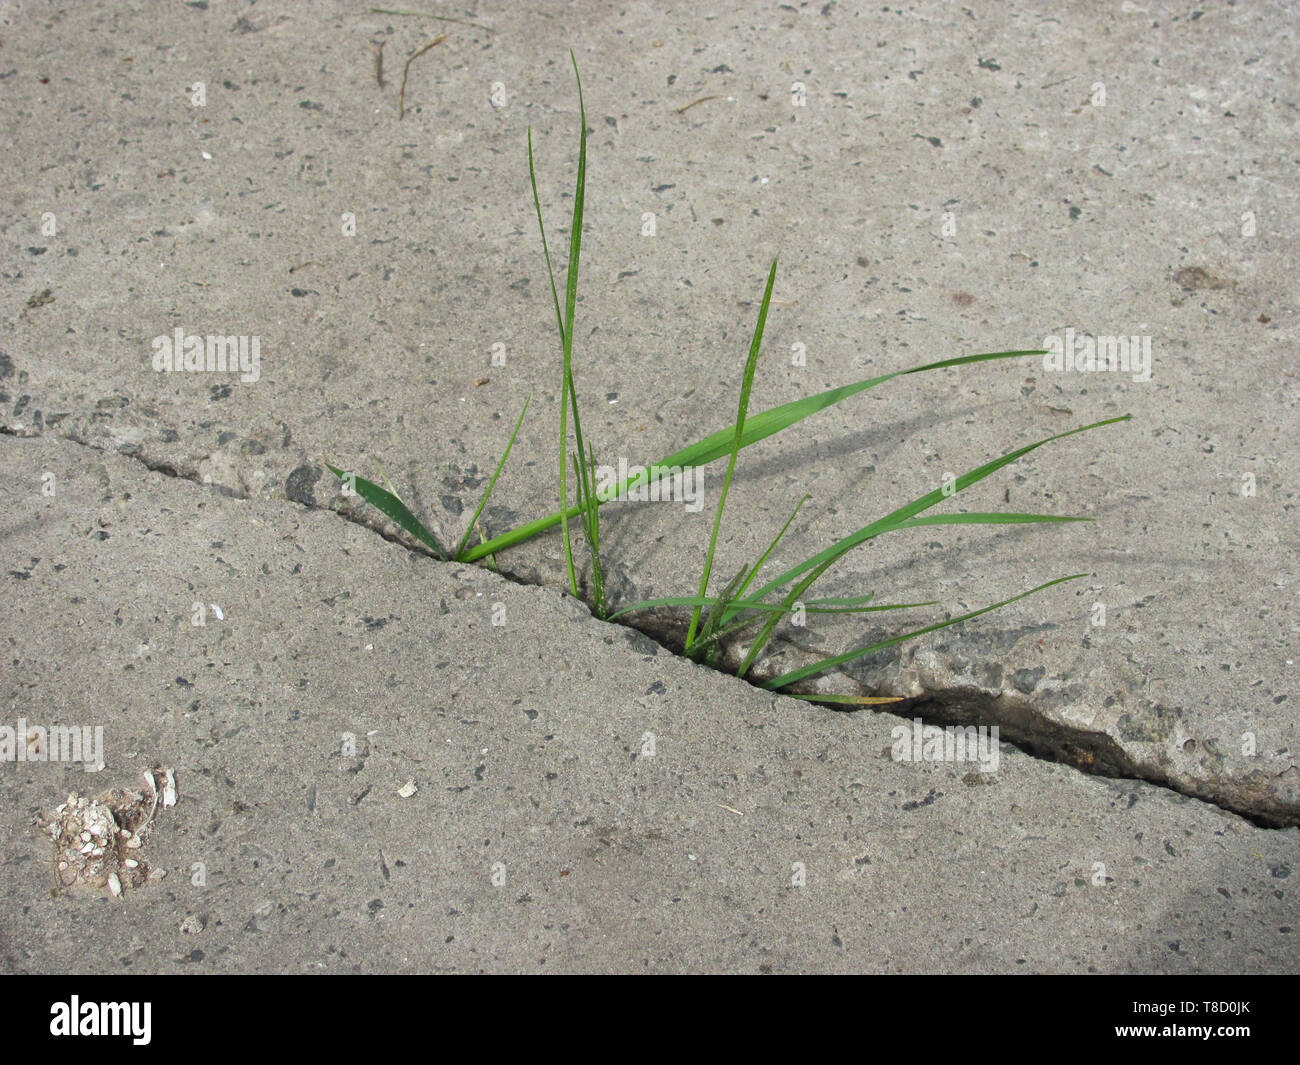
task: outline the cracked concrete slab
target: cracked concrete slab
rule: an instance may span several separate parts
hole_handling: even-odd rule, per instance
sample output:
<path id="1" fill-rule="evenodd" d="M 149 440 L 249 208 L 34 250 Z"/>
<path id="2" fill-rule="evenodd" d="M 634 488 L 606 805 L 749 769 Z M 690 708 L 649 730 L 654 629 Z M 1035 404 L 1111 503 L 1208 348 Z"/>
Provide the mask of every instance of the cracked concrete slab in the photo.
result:
<path id="1" fill-rule="evenodd" d="M 1139 775 L 1280 825 L 1300 822 L 1299 721 L 1295 707 L 1295 445 L 1296 191 L 1289 181 L 1299 75 L 1285 5 L 1261 3 L 1201 12 L 1077 8 L 1042 19 L 1016 4 L 958 14 L 939 2 L 857 13 L 842 5 L 715 5 L 662 12 L 581 2 L 556 11 L 484 5 L 473 27 L 274 1 L 239 15 L 223 5 L 10 10 L 5 64 L 4 319 L 0 343 L 0 417 L 7 432 L 61 434 L 247 495 L 345 508 L 325 461 L 373 475 L 373 454 L 435 531 L 456 540 L 528 394 L 535 403 L 483 526 L 493 534 L 554 509 L 555 344 L 525 166 L 524 130 L 533 127 L 545 207 L 560 238 L 575 166 L 576 110 L 567 50 L 572 45 L 586 77 L 591 144 L 577 366 L 588 431 L 603 461 L 650 462 L 729 421 L 768 258 L 783 262 L 754 401 L 760 407 L 941 356 L 1038 345 L 1071 335 L 1149 339 L 1152 374 L 1053 372 L 1034 359 L 893 381 L 744 454 L 719 549 L 719 573 L 754 560 L 804 491 L 812 496 L 775 565 L 815 551 L 952 475 L 1052 431 L 1129 411 L 1134 421 L 1036 452 L 953 505 L 1087 515 L 1097 524 L 1064 528 L 925 530 L 883 539 L 844 560 L 822 586 L 827 593 L 939 599 L 948 617 L 1073 571 L 1092 577 L 824 680 L 829 689 L 903 694 L 945 714 L 990 713 L 1055 757 Z M 606 565 L 624 601 L 692 591 L 721 471 L 712 467 L 698 515 L 674 505 L 608 507 Z M 153 372 L 154 340 L 181 334 L 257 337 L 259 362 L 245 374 Z M 785 636 L 786 656 L 838 652 L 895 629 L 845 622 Z M 559 586 L 561 557 L 554 534 L 500 558 L 515 577 Z M 411 65 L 404 118 L 397 117 L 397 70 L 437 29 L 450 36 Z"/>
<path id="2" fill-rule="evenodd" d="M 1042 449 L 959 498 L 953 508 L 1090 515 L 1087 527 L 925 530 L 882 539 L 840 563 L 820 592 L 942 601 L 913 626 L 972 609 L 1068 572 L 1091 576 L 825 678 L 826 690 L 895 693 L 929 720 L 999 722 L 1005 738 L 1078 768 L 1141 777 L 1274 825 L 1300 824 L 1299 720 L 1294 706 L 1295 446 L 1295 191 L 1290 181 L 1297 71 L 1284 5 L 1262 3 L 1204 12 L 1075 9 L 1045 18 L 1014 4 L 954 17 L 948 4 L 854 12 L 843 5 L 715 5 L 664 12 L 582 3 L 536 12 L 487 3 L 471 27 L 274 1 L 244 13 L 219 5 L 6 10 L 1 113 L 9 145 L 0 224 L 0 431 L 78 442 L 258 503 L 329 507 L 392 532 L 338 493 L 325 461 L 372 475 L 376 455 L 411 505 L 444 539 L 458 540 L 526 395 L 534 402 L 483 524 L 491 535 L 554 509 L 555 340 L 526 172 L 524 134 L 531 125 L 553 243 L 561 246 L 575 164 L 577 114 L 567 52 L 572 45 L 584 75 L 591 133 L 583 282 L 576 355 L 585 426 L 603 462 L 647 463 L 729 422 L 768 260 L 782 260 L 754 408 L 944 356 L 1025 346 L 1070 334 L 1151 338 L 1152 375 L 1055 372 L 1032 359 L 907 378 L 863 394 L 742 455 L 715 570 L 728 573 L 758 556 L 804 491 L 812 496 L 772 566 L 789 565 L 964 469 L 1057 430 L 1130 411 L 1133 421 Z M 622 601 L 693 591 L 722 472 L 709 467 L 700 514 L 672 505 L 609 504 L 604 524 L 605 566 Z M 257 338 L 258 363 L 246 373 L 155 373 L 156 342 L 176 332 Z M 843 622 L 786 630 L 773 670 L 895 633 L 895 627 Z M 548 534 L 497 559 L 511 578 L 558 589 L 563 582 L 558 538 Z M 411 65 L 404 118 L 396 112 L 400 63 L 440 31 L 449 38 Z M 671 646 L 679 618 L 641 617 L 639 625 Z"/>
<path id="3" fill-rule="evenodd" d="M 967 764 L 894 760 L 892 714 L 843 714 L 768 693 L 668 653 L 634 631 L 597 621 L 569 597 L 474 568 L 425 559 L 329 512 L 271 500 L 241 500 L 146 469 L 137 461 L 49 437 L 0 440 L 0 534 L 15 568 L 4 575 L 7 608 L 0 616 L 8 716 L 46 724 L 103 726 L 102 770 L 40 760 L 1 765 L 0 966 L 12 973 L 544 971 L 659 972 L 1295 972 L 1297 899 L 1290 885 L 1300 829 L 1266 830 L 1213 806 L 1146 783 L 1089 776 L 1003 747 L 994 773 Z M 30 823 L 66 795 L 133 784 L 142 768 L 172 766 L 178 801 L 153 819 L 147 859 L 168 875 L 116 897 L 53 894 L 51 842 Z"/>

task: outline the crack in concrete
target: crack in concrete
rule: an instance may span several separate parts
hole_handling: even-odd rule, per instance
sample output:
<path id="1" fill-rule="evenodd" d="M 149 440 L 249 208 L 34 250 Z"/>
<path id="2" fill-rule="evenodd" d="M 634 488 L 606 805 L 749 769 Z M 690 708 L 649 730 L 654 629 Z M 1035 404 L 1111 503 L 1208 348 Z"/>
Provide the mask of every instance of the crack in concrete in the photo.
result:
<path id="1" fill-rule="evenodd" d="M 1253 789 L 1252 802 L 1237 801 L 1203 784 L 1175 780 L 1156 763 L 1136 759 L 1107 733 L 1048 720 L 1024 698 L 1006 698 L 1006 692 L 996 694 L 966 686 L 933 691 L 875 711 L 897 717 L 900 722 L 921 718 L 923 725 L 998 725 L 1001 740 L 1042 761 L 1066 765 L 1086 774 L 1144 782 L 1233 813 L 1263 829 L 1282 829 L 1300 825 L 1300 810 L 1276 801 L 1264 788 Z M 642 634 L 676 656 L 682 657 L 689 614 L 684 610 L 660 609 L 645 612 L 637 623 L 622 618 L 608 623 Z M 203 479 L 197 469 L 179 469 L 172 463 L 148 459 L 143 448 L 113 449 L 69 433 L 54 437 L 90 449 L 135 460 L 153 472 L 191 482 L 232 498 L 248 499 L 248 494 Z M 284 501 L 309 509 L 326 510 L 403 548 L 442 562 L 428 549 L 366 514 L 318 504 L 308 493 L 307 500 L 285 496 Z M 786 655 L 802 656 L 806 663 L 817 655 L 774 634 L 771 653 L 764 655 L 747 678 L 735 678 L 761 690 L 761 682 L 789 668 L 788 662 L 776 670 L 770 660 Z M 722 647 L 721 668 L 712 666 L 732 678 L 744 652 L 743 639 Z M 504 567 L 489 570 L 512 583 L 524 587 L 551 587 L 545 580 L 527 578 Z M 853 694 L 874 695 L 849 674 L 833 669 L 825 672 Z M 801 694 L 820 694 L 814 680 L 810 679 L 789 688 Z M 44 432 L 18 432 L 0 424 L 0 434 L 26 438 L 45 436 Z M 862 712 L 837 703 L 817 703 L 832 712 Z"/>

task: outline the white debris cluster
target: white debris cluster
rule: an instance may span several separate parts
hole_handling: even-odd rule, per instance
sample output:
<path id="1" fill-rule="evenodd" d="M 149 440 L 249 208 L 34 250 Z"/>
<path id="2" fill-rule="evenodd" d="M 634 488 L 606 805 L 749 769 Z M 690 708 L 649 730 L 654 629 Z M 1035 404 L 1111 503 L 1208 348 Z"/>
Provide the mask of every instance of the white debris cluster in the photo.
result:
<path id="1" fill-rule="evenodd" d="M 119 898 L 124 891 L 164 877 L 167 872 L 161 868 L 151 869 L 140 853 L 157 809 L 176 805 L 177 795 L 174 774 L 168 769 L 142 773 L 143 790 L 116 788 L 95 799 L 71 793 L 40 826 L 54 844 L 54 877 L 57 890 L 85 894 L 106 891 Z"/>

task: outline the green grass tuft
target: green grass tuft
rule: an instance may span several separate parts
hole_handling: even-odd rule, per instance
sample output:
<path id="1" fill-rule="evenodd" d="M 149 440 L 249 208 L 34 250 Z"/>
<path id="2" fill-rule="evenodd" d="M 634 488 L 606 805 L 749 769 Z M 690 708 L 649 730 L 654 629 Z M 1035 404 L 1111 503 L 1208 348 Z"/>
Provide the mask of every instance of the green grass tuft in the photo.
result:
<path id="1" fill-rule="evenodd" d="M 559 525 L 570 594 L 581 594 L 568 520 L 578 518 L 589 550 L 591 603 L 597 616 L 611 619 L 662 607 L 686 607 L 691 610 L 683 652 L 698 661 L 716 665 L 725 640 L 755 629 L 736 674 L 744 678 L 761 658 L 782 619 L 790 614 L 858 614 L 935 606 L 937 601 L 876 605 L 872 595 L 804 599 L 816 581 L 852 550 L 888 532 L 938 525 L 998 525 L 1087 521 L 1079 517 L 1013 512 L 924 513 L 1045 444 L 1128 420 L 1125 414 L 1047 436 L 969 470 L 947 486 L 929 491 L 796 564 L 751 592 L 750 588 L 808 500 L 805 494 L 757 562 L 741 567 L 715 596 L 708 592 L 726 502 L 741 451 L 859 393 L 905 375 L 998 360 L 1043 355 L 1041 350 L 1002 351 L 946 358 L 834 388 L 751 415 L 749 407 L 777 271 L 776 259 L 771 264 L 742 378 L 735 422 L 681 449 L 603 492 L 596 489 L 594 448 L 583 437 L 573 365 L 573 342 L 584 212 L 587 151 L 587 120 L 580 76 L 571 51 L 578 96 L 580 135 L 563 304 L 560 297 L 542 213 L 531 131 L 527 135 L 528 171 L 560 342 L 559 511 L 470 546 L 470 538 L 509 457 L 528 408 L 527 400 L 482 498 L 454 553 L 449 554 L 392 489 L 328 466 L 345 484 L 345 493 L 362 497 L 440 559 L 470 562 L 488 558 Z M 708 464 L 726 456 L 727 464 L 696 594 L 626 604 L 609 614 L 600 548 L 599 507 L 647 481 L 654 466 L 686 468 Z M 1085 574 L 1057 578 L 993 604 L 773 676 L 761 682 L 764 689 L 780 691 L 847 662 L 998 609 Z M 896 701 L 892 698 L 784 692 L 794 697 L 865 706 Z M 574 477 L 574 499 L 570 500 L 569 471 Z"/>

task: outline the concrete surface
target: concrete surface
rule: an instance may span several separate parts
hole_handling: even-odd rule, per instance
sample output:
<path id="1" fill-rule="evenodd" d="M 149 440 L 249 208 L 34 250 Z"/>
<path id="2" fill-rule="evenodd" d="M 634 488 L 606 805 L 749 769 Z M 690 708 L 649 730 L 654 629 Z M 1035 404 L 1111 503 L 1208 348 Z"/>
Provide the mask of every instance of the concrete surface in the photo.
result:
<path id="1" fill-rule="evenodd" d="M 1298 905 L 1290 881 L 1300 830 L 1263 830 L 1212 806 L 1145 783 L 1102 779 L 1004 749 L 996 773 L 961 764 L 894 761 L 889 715 L 835 713 L 757 689 L 669 654 L 636 633 L 600 622 L 559 592 L 416 556 L 331 513 L 272 501 L 240 500 L 144 469 L 138 462 L 51 438 L 3 441 L 3 535 L 24 576 L 9 575 L 0 638 L 7 650 L 10 715 L 104 725 L 105 769 L 35 762 L 3 765 L 0 961 L 7 972 L 608 971 L 1293 972 Z M 66 795 L 122 785 L 152 766 L 175 768 L 178 804 L 158 814 L 143 854 L 168 877 L 114 899 L 52 895 L 50 845 L 28 822 Z M 57 495 L 39 494 L 47 472 L 57 474 Z M 207 601 L 210 607 L 197 627 L 192 603 Z"/>
<path id="2" fill-rule="evenodd" d="M 11 844 L 6 899 L 29 899 L 5 932 L 7 965 L 28 970 L 115 966 L 170 928 L 190 912 L 215 913 L 228 930 L 200 964 L 232 968 L 383 967 L 381 917 L 410 928 L 465 918 L 466 954 L 417 953 L 388 967 L 555 968 L 908 968 L 1293 969 L 1285 884 L 1297 837 L 1248 824 L 1300 825 L 1294 673 L 1295 255 L 1296 31 L 1285 5 L 1255 3 L 1198 12 L 1134 5 L 855 8 L 829 5 L 493 5 L 444 13 L 493 28 L 371 14 L 364 5 L 210 3 L 2 7 L 0 110 L 7 146 L 0 189 L 0 426 L 7 478 L 8 636 L 59 650 L 9 677 L 11 718 L 45 705 L 118 732 L 103 779 L 172 759 L 183 775 L 227 894 L 138 893 L 76 911 L 103 951 L 49 923 L 67 901 L 36 899 L 40 840 Z M 603 461 L 645 463 L 728 423 L 768 261 L 782 261 L 754 407 L 948 355 L 1040 345 L 1066 333 L 1151 337 L 1152 376 L 1051 372 L 1035 359 L 912 377 L 864 394 L 742 455 L 715 572 L 755 559 L 803 492 L 813 495 L 773 566 L 783 568 L 961 471 L 1048 433 L 1129 411 L 1134 421 L 1042 449 L 951 504 L 1094 516 L 1092 526 L 919 532 L 879 540 L 836 567 L 821 592 L 942 601 L 916 625 L 981 606 L 1070 571 L 1093 575 L 828 678 L 829 688 L 905 694 L 904 715 L 995 724 L 1048 759 L 1159 783 L 1112 782 L 1009 752 L 995 788 L 953 788 L 954 766 L 880 764 L 881 781 L 831 776 L 878 756 L 896 719 L 806 708 L 655 653 L 648 664 L 681 679 L 657 708 L 637 635 L 603 627 L 562 597 L 559 540 L 544 536 L 498 560 L 515 582 L 412 558 L 355 523 L 384 525 L 340 496 L 325 461 L 373 474 L 372 454 L 443 539 L 458 539 L 526 394 L 534 403 L 484 524 L 492 534 L 552 509 L 557 358 L 523 150 L 531 125 L 554 249 L 563 248 L 578 132 L 568 47 L 583 71 L 591 138 L 577 363 L 586 427 Z M 413 752 L 436 723 L 458 752 L 510 750 L 496 780 L 423 807 L 452 764 L 434 761 L 438 783 L 374 811 L 345 803 L 374 769 L 340 770 L 336 735 L 362 710 Z M 603 531 L 613 588 L 627 599 L 692 591 L 722 471 L 709 467 L 704 510 L 611 504 Z M 154 372 L 154 342 L 177 330 L 259 338 L 258 374 Z M 415 576 L 444 588 L 522 597 L 499 649 L 410 603 Z M 628 757 L 652 709 L 683 730 L 684 752 L 636 818 Z M 718 790 L 742 780 L 769 820 L 750 830 L 673 807 Z M 334 566 L 308 594 L 259 570 L 303 533 Z M 897 632 L 873 620 L 787 633 L 787 660 Z M 22 819 L 63 797 L 49 770 L 0 771 Z M 796 833 L 818 853 L 825 894 L 768 895 L 768 875 L 788 884 Z M 528 749 L 515 699 L 574 722 L 561 749 Z M 377 851 L 400 853 L 424 818 L 439 838 L 379 878 L 398 898 L 369 914 Z M 192 597 L 259 604 L 216 630 L 187 628 Z M 394 643 L 386 680 L 353 674 L 371 622 Z M 612 677 L 597 689 L 576 687 L 569 642 L 587 639 Z M 1092 889 L 1089 846 L 1143 872 Z M 993 814 L 1034 842 L 1033 859 L 977 833 Z M 498 838 L 510 888 L 476 896 L 488 850 Z M 130 626 L 156 666 L 110 647 L 107 635 Z M 571 765 L 564 800 L 521 782 Z M 194 738 L 188 685 L 214 685 L 200 701 L 210 750 Z M 563 853 L 572 870 L 557 887 L 527 855 Z M 441 32 L 449 36 L 411 64 L 402 119 L 396 101 L 404 59 Z M 636 915 L 652 884 L 687 908 Z M 691 849 L 698 861 L 676 868 L 647 831 Z M 128 503 L 143 515 L 118 532 L 94 523 Z M 257 514 L 239 565 L 227 558 L 244 514 Z M 246 929 L 303 932 L 298 954 Z M 609 881 L 573 880 L 598 847 Z M 79 551 L 76 578 L 37 563 Z M 300 793 L 315 785 L 319 824 L 304 823 Z M 357 915 L 352 935 L 321 926 L 334 911 Z M 324 840 L 350 874 L 312 865 Z M 39 497 L 41 472 L 55 472 L 60 494 Z M 502 898 L 551 900 L 522 915 Z M 426 673 L 430 653 L 464 675 Z M 450 692 L 484 699 L 461 716 Z M 945 939 L 972 921 L 987 935 Z"/>

